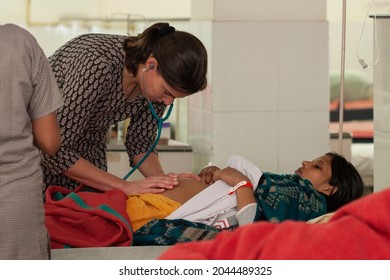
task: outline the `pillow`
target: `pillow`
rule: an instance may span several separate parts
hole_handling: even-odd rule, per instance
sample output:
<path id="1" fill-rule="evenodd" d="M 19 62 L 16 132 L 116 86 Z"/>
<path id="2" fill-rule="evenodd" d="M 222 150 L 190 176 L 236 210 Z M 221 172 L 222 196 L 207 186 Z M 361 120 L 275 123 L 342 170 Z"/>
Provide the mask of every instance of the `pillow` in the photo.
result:
<path id="1" fill-rule="evenodd" d="M 373 83 L 369 81 L 359 73 L 351 72 L 347 72 L 344 76 L 344 101 L 352 101 L 366 99 L 372 99 L 373 95 Z M 340 73 L 334 73 L 330 75 L 330 102 L 339 99 L 340 93 Z"/>
<path id="2" fill-rule="evenodd" d="M 334 212 L 329 212 L 331 213 L 327 213 L 320 216 L 307 221 L 306 223 L 313 224 L 319 224 L 328 222 L 332 216 L 333 216 Z"/>

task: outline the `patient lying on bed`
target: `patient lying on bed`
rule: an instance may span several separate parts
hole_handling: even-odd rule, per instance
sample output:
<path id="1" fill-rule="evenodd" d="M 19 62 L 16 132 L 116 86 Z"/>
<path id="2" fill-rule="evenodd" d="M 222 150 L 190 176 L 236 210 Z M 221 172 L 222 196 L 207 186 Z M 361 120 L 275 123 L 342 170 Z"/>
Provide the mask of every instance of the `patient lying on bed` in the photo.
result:
<path id="1" fill-rule="evenodd" d="M 229 220 L 219 217 L 229 217 L 228 213 L 234 213 L 239 225 L 250 223 L 259 220 L 265 220 L 277 223 L 286 220 L 297 220 L 306 221 L 335 210 L 345 204 L 362 196 L 364 184 L 360 176 L 352 164 L 343 157 L 335 153 L 328 153 L 311 161 L 303 161 L 301 167 L 296 170 L 294 174 L 276 174 L 262 171 L 252 163 L 242 157 L 234 155 L 229 158 L 226 168 L 221 169 L 215 166 L 207 167 L 202 170 L 199 175 L 205 182 L 201 182 L 191 179 L 181 179 L 178 186 L 161 194 L 130 195 L 127 201 L 127 211 L 135 231 L 153 219 L 183 219 L 195 222 L 199 222 L 223 228 L 229 226 Z M 239 184 L 243 185 L 231 190 Z"/>

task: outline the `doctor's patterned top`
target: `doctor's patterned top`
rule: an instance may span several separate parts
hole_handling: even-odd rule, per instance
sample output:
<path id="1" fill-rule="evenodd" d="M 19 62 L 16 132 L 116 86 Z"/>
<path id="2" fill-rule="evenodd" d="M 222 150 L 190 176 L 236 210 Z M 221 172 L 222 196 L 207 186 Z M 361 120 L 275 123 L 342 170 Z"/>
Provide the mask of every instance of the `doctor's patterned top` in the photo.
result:
<path id="1" fill-rule="evenodd" d="M 125 53 L 122 46 L 126 36 L 103 34 L 85 34 L 71 40 L 57 50 L 49 59 L 51 65 L 64 99 L 65 104 L 58 112 L 58 117 L 62 138 L 62 145 L 59 152 L 53 157 L 43 154 L 43 168 L 46 187 L 53 185 L 59 185 L 74 190 L 79 184 L 61 173 L 71 167 L 81 156 L 102 170 L 107 170 L 106 145 L 106 137 L 109 127 L 130 117 L 130 123 L 128 127 L 125 144 L 129 157 L 130 165 L 133 165 L 133 157 L 138 154 L 147 152 L 155 139 L 157 128 L 157 123 L 149 110 L 147 99 L 140 95 L 132 101 L 126 101 L 123 90 L 122 83 Z M 162 115 L 166 106 L 162 104 L 153 103 L 158 115 Z"/>

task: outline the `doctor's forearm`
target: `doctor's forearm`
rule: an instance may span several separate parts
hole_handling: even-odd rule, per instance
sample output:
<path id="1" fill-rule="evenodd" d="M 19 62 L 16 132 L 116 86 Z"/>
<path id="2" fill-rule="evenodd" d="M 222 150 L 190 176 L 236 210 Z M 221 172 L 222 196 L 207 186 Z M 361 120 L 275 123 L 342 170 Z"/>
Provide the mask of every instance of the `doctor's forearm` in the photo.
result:
<path id="1" fill-rule="evenodd" d="M 153 153 L 151 153 L 139 167 L 138 169 L 144 177 L 159 176 L 165 174 L 162 166 L 157 155 Z M 135 164 L 139 162 L 142 158 L 144 154 L 141 154 L 134 157 L 134 162 Z"/>
<path id="2" fill-rule="evenodd" d="M 95 166 L 83 158 L 80 158 L 73 166 L 65 171 L 64 175 L 87 186 L 100 190 L 105 191 L 113 189 L 120 189 L 124 187 L 125 181 L 120 178 L 115 176 L 100 169 Z"/>

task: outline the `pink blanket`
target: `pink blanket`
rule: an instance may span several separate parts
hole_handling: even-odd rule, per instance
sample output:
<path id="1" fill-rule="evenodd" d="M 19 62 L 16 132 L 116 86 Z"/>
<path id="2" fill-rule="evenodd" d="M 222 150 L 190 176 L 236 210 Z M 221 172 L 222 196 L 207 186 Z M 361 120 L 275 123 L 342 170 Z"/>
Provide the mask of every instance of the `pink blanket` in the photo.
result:
<path id="1" fill-rule="evenodd" d="M 126 201 L 127 197 L 125 193 L 119 190 L 113 190 L 102 193 L 98 193 L 87 191 L 71 191 L 62 187 L 55 186 L 51 186 L 46 190 L 45 213 L 46 224 L 51 240 L 51 248 L 84 247 L 131 246 L 133 237 L 131 223 L 126 211 Z"/>
<path id="2" fill-rule="evenodd" d="M 366 196 L 339 209 L 333 216 L 329 222 L 322 224 L 307 224 L 303 222 L 288 221 L 278 224 L 273 224 L 265 222 L 259 222 L 239 228 L 233 232 L 224 232 L 219 234 L 215 240 L 177 244 L 162 254 L 160 259 L 259 259 L 291 259 L 306 260 L 313 259 L 326 260 L 349 259 L 353 260 L 362 259 L 390 259 L 390 189 Z"/>

